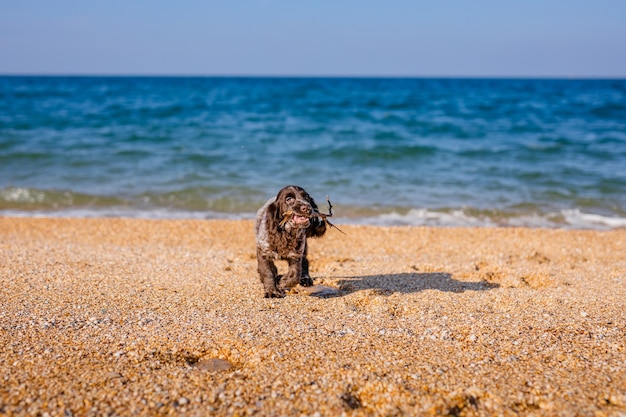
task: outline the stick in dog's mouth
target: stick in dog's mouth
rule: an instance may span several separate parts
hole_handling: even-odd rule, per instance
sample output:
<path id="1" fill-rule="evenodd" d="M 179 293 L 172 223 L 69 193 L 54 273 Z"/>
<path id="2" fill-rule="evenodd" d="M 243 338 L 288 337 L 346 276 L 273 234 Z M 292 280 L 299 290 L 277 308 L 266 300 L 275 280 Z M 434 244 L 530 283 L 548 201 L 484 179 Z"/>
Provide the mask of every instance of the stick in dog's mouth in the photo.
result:
<path id="1" fill-rule="evenodd" d="M 283 218 L 278 226 L 282 227 L 291 219 L 295 225 L 308 227 L 310 221 L 310 217 L 305 215 L 298 214 L 291 210 L 282 214 Z"/>
<path id="2" fill-rule="evenodd" d="M 328 205 L 328 209 L 329 213 L 327 214 L 319 212 L 319 210 L 314 210 L 311 216 L 299 215 L 291 210 L 288 211 L 282 214 L 283 218 L 278 226 L 283 227 L 291 218 L 296 225 L 301 225 L 308 224 L 312 216 L 316 216 L 320 218 L 327 224 L 332 228 L 336 229 L 340 232 L 345 235 L 343 231 L 329 221 L 328 218 L 333 216 L 332 209 L 332 205 L 328 196 L 326 198 Z"/>

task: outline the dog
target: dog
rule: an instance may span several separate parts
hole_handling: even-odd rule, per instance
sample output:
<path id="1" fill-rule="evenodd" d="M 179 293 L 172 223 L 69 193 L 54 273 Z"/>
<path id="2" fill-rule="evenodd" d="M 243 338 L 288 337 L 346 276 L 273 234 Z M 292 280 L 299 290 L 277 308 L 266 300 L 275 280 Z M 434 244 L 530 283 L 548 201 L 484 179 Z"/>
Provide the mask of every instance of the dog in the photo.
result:
<path id="1" fill-rule="evenodd" d="M 327 223 L 324 217 L 320 215 L 317 205 L 311 196 L 300 186 L 290 185 L 281 189 L 276 196 L 267 201 L 265 205 L 257 211 L 255 225 L 256 247 L 259 275 L 264 288 L 265 298 L 281 298 L 285 296 L 285 290 L 297 285 L 308 286 L 313 285 L 313 281 L 309 274 L 309 263 L 307 259 L 307 237 L 322 237 L 326 233 Z M 284 275 L 278 275 L 274 260 L 286 260 L 288 264 L 288 272 Z"/>

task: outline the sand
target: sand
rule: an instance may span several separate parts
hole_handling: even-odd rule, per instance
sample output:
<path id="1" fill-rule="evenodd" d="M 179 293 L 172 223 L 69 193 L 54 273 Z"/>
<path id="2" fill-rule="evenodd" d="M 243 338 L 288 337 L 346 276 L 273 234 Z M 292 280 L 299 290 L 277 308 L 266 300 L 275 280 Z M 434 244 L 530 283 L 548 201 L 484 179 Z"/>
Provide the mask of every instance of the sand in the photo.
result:
<path id="1" fill-rule="evenodd" d="M 346 236 L 331 229 L 324 238 L 310 242 L 311 271 L 316 280 L 316 292 L 297 288 L 284 299 L 264 299 L 256 268 L 254 240 L 251 221 L 0 218 L 0 415 L 84 416 L 119 415 L 290 415 L 296 416 L 375 415 L 557 415 L 626 416 L 626 231 L 577 231 L 512 228 L 463 228 L 381 227 L 340 225 Z"/>

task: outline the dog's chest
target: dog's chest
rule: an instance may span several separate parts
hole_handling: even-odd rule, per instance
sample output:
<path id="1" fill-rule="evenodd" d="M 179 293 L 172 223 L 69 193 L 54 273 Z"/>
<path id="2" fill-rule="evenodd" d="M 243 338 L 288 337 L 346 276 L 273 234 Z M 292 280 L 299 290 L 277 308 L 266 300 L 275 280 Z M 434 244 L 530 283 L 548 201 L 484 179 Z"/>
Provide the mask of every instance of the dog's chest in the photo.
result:
<path id="1" fill-rule="evenodd" d="M 297 259 L 303 256 L 306 245 L 306 229 L 290 230 L 284 230 L 276 234 L 268 233 L 265 215 L 259 219 L 256 231 L 257 244 L 264 256 L 276 259 Z"/>
<path id="2" fill-rule="evenodd" d="M 306 235 L 304 230 L 298 230 L 295 235 L 287 236 L 287 239 L 282 239 L 275 245 L 271 248 L 274 256 L 277 259 L 298 259 L 303 256 L 306 242 Z"/>

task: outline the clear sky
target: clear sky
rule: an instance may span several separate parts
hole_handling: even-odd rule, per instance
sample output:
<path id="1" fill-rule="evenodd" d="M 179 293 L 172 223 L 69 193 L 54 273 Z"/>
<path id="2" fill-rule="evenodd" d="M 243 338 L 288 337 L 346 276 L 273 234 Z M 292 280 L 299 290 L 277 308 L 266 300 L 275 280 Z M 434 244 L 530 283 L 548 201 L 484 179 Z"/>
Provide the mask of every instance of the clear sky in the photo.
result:
<path id="1" fill-rule="evenodd" d="M 334 0 L 0 0 L 0 74 L 229 75 L 344 76 L 445 76 L 556 77 L 626 77 L 626 0 Z"/>

